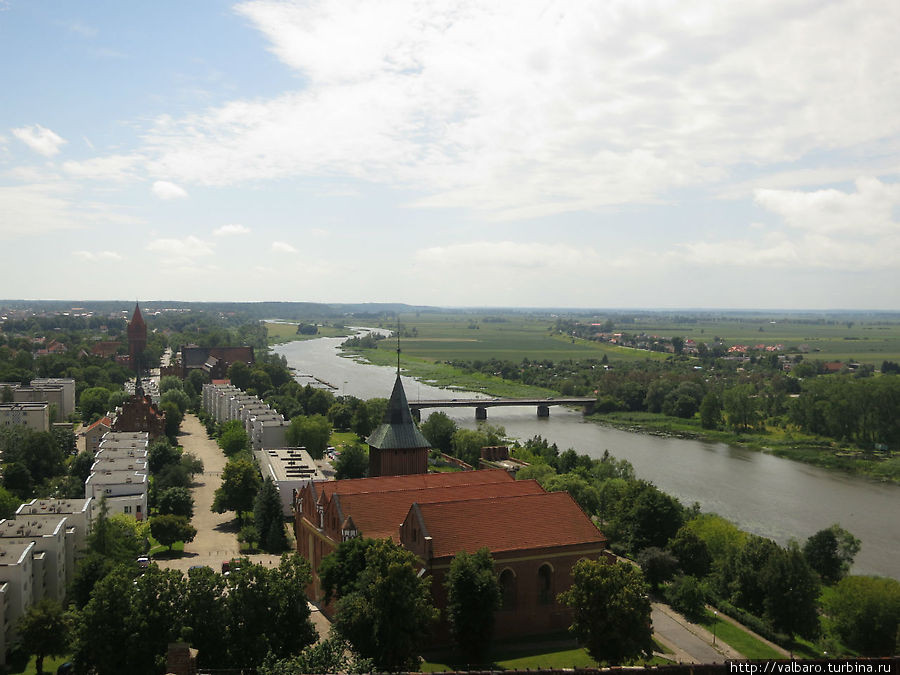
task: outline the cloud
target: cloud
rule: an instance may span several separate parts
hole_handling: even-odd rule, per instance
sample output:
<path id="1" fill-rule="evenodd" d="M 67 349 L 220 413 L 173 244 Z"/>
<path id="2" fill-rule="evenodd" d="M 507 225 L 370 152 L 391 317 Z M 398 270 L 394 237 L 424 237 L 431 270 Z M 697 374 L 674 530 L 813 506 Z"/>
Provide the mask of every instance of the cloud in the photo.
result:
<path id="1" fill-rule="evenodd" d="M 61 181 L 48 180 L 13 186 L 0 186 L 0 239 L 33 237 L 60 230 L 84 229 L 102 224 L 128 225 L 141 223 L 138 218 L 119 212 L 116 206 L 87 199 L 78 191 L 77 186 Z"/>
<path id="2" fill-rule="evenodd" d="M 250 233 L 251 229 L 239 224 L 227 224 L 216 229 L 213 233 L 216 236 L 230 236 L 241 235 Z"/>
<path id="3" fill-rule="evenodd" d="M 204 241 L 192 234 L 184 238 L 160 238 L 150 242 L 146 245 L 147 250 L 159 253 L 163 262 L 167 257 L 188 258 L 193 259 L 214 255 L 214 245 Z"/>
<path id="4" fill-rule="evenodd" d="M 136 167 L 143 158 L 135 153 L 127 155 L 110 155 L 82 161 L 67 161 L 62 164 L 63 171 L 75 178 L 88 180 L 122 182 L 136 178 Z M 163 198 L 157 191 L 156 184 L 154 184 L 154 192 Z"/>
<path id="5" fill-rule="evenodd" d="M 480 241 L 469 243 L 431 247 L 417 251 L 414 257 L 417 262 L 430 266 L 439 266 L 451 269 L 468 268 L 487 269 L 548 270 L 564 271 L 574 269 L 584 265 L 596 263 L 599 257 L 595 251 L 589 247 L 579 247 L 563 244 L 529 243 L 506 241 L 492 242 Z"/>
<path id="6" fill-rule="evenodd" d="M 122 260 L 122 256 L 118 252 L 103 250 L 105 251 L 98 251 L 79 250 L 73 251 L 72 255 L 86 261 L 115 261 Z"/>
<path id="7" fill-rule="evenodd" d="M 857 179 L 855 192 L 846 192 L 834 189 L 807 191 L 760 189 L 755 192 L 756 202 L 780 218 L 788 228 L 766 231 L 758 224 L 752 225 L 755 237 L 709 242 L 693 242 L 680 245 L 674 256 L 694 264 L 712 266 L 806 269 L 855 271 L 892 269 L 900 255 L 900 223 L 895 215 L 900 205 L 900 183 L 885 183 L 871 176 Z"/>
<path id="8" fill-rule="evenodd" d="M 159 180 L 154 182 L 152 188 L 152 192 L 161 199 L 167 200 L 187 198 L 188 194 L 184 189 L 172 182 Z"/>
<path id="9" fill-rule="evenodd" d="M 56 155 L 59 151 L 61 146 L 67 142 L 53 131 L 37 124 L 31 126 L 12 129 L 12 134 L 21 141 L 27 145 L 33 150 L 44 156 L 49 157 Z"/>
<path id="10" fill-rule="evenodd" d="M 297 249 L 289 243 L 278 241 L 273 241 L 271 247 L 272 251 L 284 253 L 297 253 Z"/>
<path id="11" fill-rule="evenodd" d="M 71 21 L 66 25 L 69 31 L 84 38 L 91 39 L 95 38 L 99 32 L 97 28 L 80 21 Z"/>
<path id="12" fill-rule="evenodd" d="M 890 1 L 817 3 L 775 0 L 723 5 L 686 1 L 674 9 L 666 3 L 584 3 L 447 4 L 396 0 L 382 3 L 260 0 L 240 3 L 236 9 L 268 39 L 272 53 L 303 78 L 303 88 L 270 99 L 238 100 L 181 118 L 160 118 L 145 135 L 152 173 L 186 183 L 228 185 L 294 176 L 324 175 L 364 180 L 419 192 L 415 207 L 467 207 L 500 219 L 529 218 L 627 203 L 661 202 L 675 189 L 714 183 L 723 188 L 745 166 L 787 165 L 822 151 L 835 153 L 898 138 L 900 89 L 894 86 L 895 23 L 900 19 L 900 5 Z"/>
<path id="13" fill-rule="evenodd" d="M 759 189 L 753 193 L 758 204 L 782 217 L 789 226 L 799 229 L 825 233 L 843 233 L 877 235 L 900 232 L 900 224 L 894 220 L 894 212 L 900 205 L 900 183 L 888 184 L 870 176 L 856 179 L 856 193 L 847 193 L 834 189 L 820 190 L 808 192 L 785 190 Z"/>

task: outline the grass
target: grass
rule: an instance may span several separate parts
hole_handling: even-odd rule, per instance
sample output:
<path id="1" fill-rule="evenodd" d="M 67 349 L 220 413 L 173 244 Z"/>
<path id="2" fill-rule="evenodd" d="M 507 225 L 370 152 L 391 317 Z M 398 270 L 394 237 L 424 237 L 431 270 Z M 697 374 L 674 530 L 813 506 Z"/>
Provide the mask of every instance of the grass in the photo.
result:
<path id="1" fill-rule="evenodd" d="M 338 329 L 331 326 L 319 326 L 319 331 L 317 335 L 302 335 L 297 333 L 298 323 L 269 322 L 265 322 L 265 326 L 267 330 L 268 342 L 270 346 L 277 344 L 295 341 L 313 339 L 320 337 L 337 337 L 348 336 L 351 332 L 343 328 Z"/>
<path id="2" fill-rule="evenodd" d="M 495 646 L 492 662 L 488 668 L 495 670 L 598 668 L 598 663 L 588 654 L 587 649 L 568 646 L 540 646 L 529 648 L 524 643 Z M 421 667 L 421 672 L 436 672 L 451 671 L 467 667 L 453 662 L 452 655 L 446 654 L 439 660 L 426 660 Z M 662 665 L 674 663 L 667 659 L 655 656 L 645 662 L 648 665 Z"/>
<path id="3" fill-rule="evenodd" d="M 168 547 L 161 544 L 151 536 L 148 536 L 150 543 L 150 549 L 147 555 L 149 557 L 157 556 L 160 557 L 175 557 L 175 554 L 183 552 L 184 548 L 184 542 L 177 542 L 173 544 L 171 551 Z"/>
<path id="4" fill-rule="evenodd" d="M 6 668 L 3 672 L 9 675 L 34 675 L 37 673 L 35 663 L 35 657 L 31 656 L 25 665 L 16 664 L 14 656 L 11 656 Z M 67 661 L 71 661 L 72 655 L 65 655 L 60 657 L 45 657 L 42 668 L 45 675 L 55 673 L 58 667 Z"/>
<path id="5" fill-rule="evenodd" d="M 724 642 L 742 654 L 749 659 L 775 659 L 784 658 L 782 654 L 767 644 L 759 640 L 743 629 L 712 614 L 707 611 L 704 620 L 700 622 L 706 629 L 714 633 L 717 640 Z"/>

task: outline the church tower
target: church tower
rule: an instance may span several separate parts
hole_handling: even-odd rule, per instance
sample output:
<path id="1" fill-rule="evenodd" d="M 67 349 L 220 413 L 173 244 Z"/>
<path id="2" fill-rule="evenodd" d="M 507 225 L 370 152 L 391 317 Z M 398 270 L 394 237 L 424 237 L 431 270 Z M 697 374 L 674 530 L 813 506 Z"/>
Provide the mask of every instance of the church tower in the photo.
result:
<path id="1" fill-rule="evenodd" d="M 400 375 L 399 354 L 399 330 L 398 332 L 398 360 L 397 375 L 383 422 L 369 437 L 366 441 L 369 447 L 369 477 L 397 475 L 426 474 L 430 444 L 417 427 L 411 413 Z"/>
<path id="2" fill-rule="evenodd" d="M 132 368 L 139 373 L 139 367 L 146 364 L 139 363 L 147 344 L 147 329 L 140 310 L 138 303 L 136 303 L 131 321 L 127 327 L 127 332 L 129 347 L 129 362 Z"/>

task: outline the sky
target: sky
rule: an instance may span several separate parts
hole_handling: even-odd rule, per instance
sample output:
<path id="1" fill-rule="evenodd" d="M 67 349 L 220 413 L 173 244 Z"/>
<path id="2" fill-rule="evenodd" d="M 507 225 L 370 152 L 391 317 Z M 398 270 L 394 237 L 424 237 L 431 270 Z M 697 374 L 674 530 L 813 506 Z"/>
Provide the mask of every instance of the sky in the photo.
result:
<path id="1" fill-rule="evenodd" d="M 224 1 L 0 0 L 0 298 L 235 301 L 390 302 L 445 306 L 639 308 L 900 309 L 900 4 L 894 0 L 756 0 L 752 2 L 607 0 L 443 2 L 439 0 Z"/>

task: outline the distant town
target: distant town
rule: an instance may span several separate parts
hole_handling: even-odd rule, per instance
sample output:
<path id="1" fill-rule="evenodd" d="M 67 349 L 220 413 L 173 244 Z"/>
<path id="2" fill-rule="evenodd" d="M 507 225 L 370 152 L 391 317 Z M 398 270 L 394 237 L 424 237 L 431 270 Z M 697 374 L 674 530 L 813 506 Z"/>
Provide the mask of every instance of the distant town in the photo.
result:
<path id="1" fill-rule="evenodd" d="M 492 406 L 529 403 L 540 419 L 551 406 L 576 403 L 587 421 L 637 431 L 709 439 L 772 451 L 838 472 L 876 477 L 893 487 L 900 477 L 900 317 L 881 313 L 680 313 L 538 310 L 455 310 L 397 305 L 315 305 L 310 303 L 0 302 L 0 657 L 8 671 L 36 672 L 154 673 L 255 672 L 261 674 L 488 669 L 594 668 L 614 665 L 699 667 L 743 659 L 888 658 L 897 652 L 900 580 L 851 570 L 863 542 L 837 522 L 785 545 L 742 529 L 724 517 L 681 502 L 642 477 L 612 447 L 597 457 L 562 448 L 540 436 L 522 440 L 486 419 Z M 350 382 L 335 384 L 297 372 L 274 346 L 323 338 L 361 359 L 393 368 L 393 386 L 368 399 L 349 395 Z M 408 376 L 474 393 L 435 401 L 411 400 L 404 379 Z M 446 413 L 465 404 L 474 407 L 478 425 L 465 428 Z"/>

